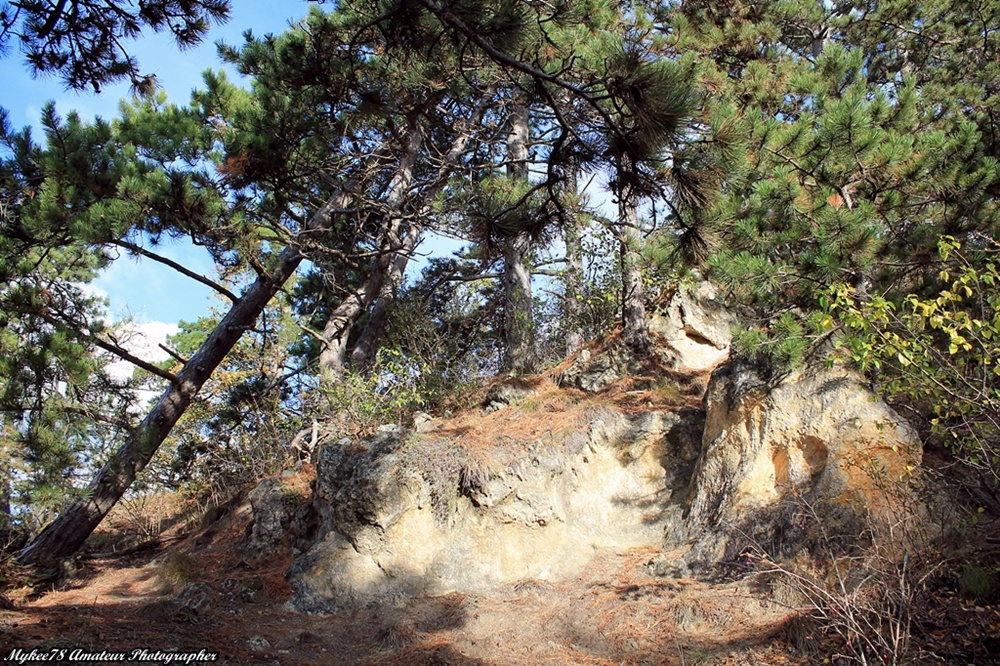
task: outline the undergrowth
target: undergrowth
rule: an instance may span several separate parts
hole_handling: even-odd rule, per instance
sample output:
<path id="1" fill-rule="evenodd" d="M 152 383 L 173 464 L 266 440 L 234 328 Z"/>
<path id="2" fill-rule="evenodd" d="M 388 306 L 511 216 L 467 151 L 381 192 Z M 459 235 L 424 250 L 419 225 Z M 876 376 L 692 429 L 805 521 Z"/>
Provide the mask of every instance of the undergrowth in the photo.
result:
<path id="1" fill-rule="evenodd" d="M 885 498 L 878 516 L 870 508 L 863 513 L 864 527 L 860 533 L 837 528 L 817 506 L 799 496 L 791 500 L 800 517 L 811 525 L 816 537 L 811 547 L 789 556 L 779 556 L 755 542 L 749 554 L 757 575 L 771 581 L 778 596 L 789 597 L 797 616 L 786 634 L 799 649 L 818 661 L 893 666 L 933 663 L 979 663 L 984 654 L 994 651 L 977 632 L 984 627 L 988 633 L 993 620 L 986 615 L 977 629 L 966 622 L 984 610 L 953 601 L 959 596 L 974 605 L 996 602 L 1000 568 L 993 562 L 984 563 L 969 544 L 957 551 L 953 546 L 969 536 L 937 523 L 952 518 L 935 514 L 934 508 L 919 502 L 902 491 Z M 968 627 L 968 634 L 951 646 L 921 628 L 940 625 L 945 619 L 957 627 Z M 880 485 L 882 493 L 892 492 L 892 486 Z"/>

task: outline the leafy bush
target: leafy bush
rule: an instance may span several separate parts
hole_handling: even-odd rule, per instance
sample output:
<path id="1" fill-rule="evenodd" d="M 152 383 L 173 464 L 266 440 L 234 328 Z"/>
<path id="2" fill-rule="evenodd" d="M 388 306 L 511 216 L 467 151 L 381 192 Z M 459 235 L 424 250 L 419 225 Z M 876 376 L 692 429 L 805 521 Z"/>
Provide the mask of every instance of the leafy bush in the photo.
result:
<path id="1" fill-rule="evenodd" d="M 973 261 L 954 238 L 943 237 L 939 244 L 941 268 L 937 276 L 941 287 L 929 297 L 911 293 L 897 303 L 878 295 L 867 296 L 844 284 L 835 285 L 821 302 L 828 313 L 826 327 L 843 326 L 844 335 L 837 342 L 862 369 L 876 375 L 879 391 L 896 402 L 909 406 L 915 418 L 922 419 L 932 434 L 944 441 L 969 465 L 983 473 L 992 488 L 1000 487 L 1000 272 L 993 259 Z"/>
<path id="2" fill-rule="evenodd" d="M 362 437 L 370 434 L 382 424 L 408 422 L 410 414 L 424 406 L 428 400 L 426 381 L 428 377 L 425 367 L 395 349 L 381 348 L 376 356 L 376 360 L 368 370 L 363 372 L 346 371 L 334 382 L 326 383 L 318 389 L 327 415 L 328 429 L 336 436 Z"/>

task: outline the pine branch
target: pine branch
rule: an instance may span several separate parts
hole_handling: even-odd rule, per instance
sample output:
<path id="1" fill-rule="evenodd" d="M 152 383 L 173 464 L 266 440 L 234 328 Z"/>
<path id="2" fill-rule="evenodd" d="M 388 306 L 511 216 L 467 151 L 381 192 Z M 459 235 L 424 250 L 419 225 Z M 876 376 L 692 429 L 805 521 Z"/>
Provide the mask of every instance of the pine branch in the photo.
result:
<path id="1" fill-rule="evenodd" d="M 176 360 L 183 364 L 185 364 L 189 361 L 173 350 L 162 343 L 158 343 L 158 347 L 167 353 Z"/>
<path id="2" fill-rule="evenodd" d="M 175 375 L 158 367 L 154 364 L 148 362 L 132 354 L 123 348 L 109 341 L 103 339 L 91 333 L 80 331 L 80 333 L 83 337 L 102 349 L 138 367 L 164 379 L 172 383 L 176 383 L 178 379 Z"/>
<path id="3" fill-rule="evenodd" d="M 423 297 L 422 301 L 425 305 L 437 290 L 446 282 L 473 282 L 481 280 L 502 279 L 503 273 L 479 274 L 471 276 L 461 276 L 453 273 L 444 275 L 439 278 L 432 284 Z"/>
<path id="4" fill-rule="evenodd" d="M 497 63 L 511 68 L 529 76 L 540 83 L 547 83 L 571 92 L 592 107 L 606 124 L 608 129 L 621 138 L 622 132 L 618 125 L 607 111 L 589 91 L 556 75 L 550 74 L 503 52 L 492 45 L 476 30 L 467 24 L 459 17 L 434 0 L 419 0 L 422 4 L 444 24 L 456 30 L 481 49 L 491 59 Z M 546 96 L 551 97 L 545 85 L 540 85 Z"/>
<path id="5" fill-rule="evenodd" d="M 209 287 L 229 299 L 231 302 L 236 303 L 239 299 L 236 295 L 221 285 L 193 271 L 174 261 L 161 256 L 139 246 L 124 240 L 116 240 L 111 242 L 132 252 L 167 266 L 196 281 Z"/>
<path id="6" fill-rule="evenodd" d="M 132 354 L 122 347 L 110 341 L 105 340 L 88 330 L 86 326 L 74 321 L 69 317 L 61 313 L 59 317 L 54 316 L 47 308 L 35 313 L 45 321 L 58 328 L 69 326 L 73 335 L 80 339 L 90 342 L 96 346 L 128 362 L 172 383 L 176 383 L 179 379 L 169 372 Z"/>

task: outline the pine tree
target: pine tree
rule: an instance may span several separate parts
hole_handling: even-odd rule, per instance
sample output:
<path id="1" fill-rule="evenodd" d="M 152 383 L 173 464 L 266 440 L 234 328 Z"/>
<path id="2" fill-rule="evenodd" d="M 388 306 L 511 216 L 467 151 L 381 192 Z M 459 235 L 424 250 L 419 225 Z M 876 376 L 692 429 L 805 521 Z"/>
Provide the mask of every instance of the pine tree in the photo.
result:
<path id="1" fill-rule="evenodd" d="M 930 43 L 905 26 L 931 25 L 933 3 L 830 4 L 805 1 L 773 4 L 735 3 L 723 8 L 706 2 L 678 2 L 665 17 L 673 49 L 704 53 L 699 75 L 721 97 L 739 106 L 749 148 L 747 167 L 740 180 L 727 183 L 727 197 L 700 221 L 701 231 L 717 248 L 710 260 L 713 273 L 727 284 L 739 301 L 756 307 L 760 322 L 744 335 L 744 346 L 788 360 L 800 359 L 817 330 L 817 297 L 833 283 L 845 282 L 873 293 L 903 292 L 921 288 L 924 267 L 934 263 L 940 233 L 992 233 L 996 213 L 989 190 L 996 181 L 996 162 L 983 151 L 982 133 L 947 100 L 962 94 L 959 82 L 946 93 L 919 79 L 935 70 L 904 61 Z"/>
<path id="2" fill-rule="evenodd" d="M 38 0 L 22 0 L 0 5 L 0 54 L 6 54 L 13 39 L 24 54 L 33 74 L 58 73 L 70 88 L 79 89 L 91 87 L 98 92 L 103 85 L 128 78 L 138 92 L 149 93 L 155 88 L 155 77 L 141 74 L 138 61 L 127 52 L 126 43 L 148 28 L 156 32 L 169 31 L 180 49 L 200 43 L 213 22 L 222 23 L 228 18 L 230 3 L 226 0 L 146 0 L 138 5 L 120 0 L 80 0 L 49 2 Z"/>

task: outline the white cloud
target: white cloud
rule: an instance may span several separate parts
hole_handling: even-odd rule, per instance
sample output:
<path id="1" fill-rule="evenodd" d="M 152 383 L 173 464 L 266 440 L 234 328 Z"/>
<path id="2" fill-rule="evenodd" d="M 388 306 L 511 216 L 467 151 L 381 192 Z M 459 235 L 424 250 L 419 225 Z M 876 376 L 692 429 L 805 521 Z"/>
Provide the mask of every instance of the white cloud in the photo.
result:
<path id="1" fill-rule="evenodd" d="M 168 336 L 178 333 L 180 329 L 176 324 L 157 321 L 149 322 L 127 322 L 116 325 L 115 334 L 121 345 L 130 353 L 145 361 L 156 363 L 167 359 L 169 355 L 159 345 L 165 343 Z M 131 376 L 135 367 L 129 362 L 122 360 L 117 360 L 109 365 L 109 372 L 114 379 L 123 380 Z"/>

